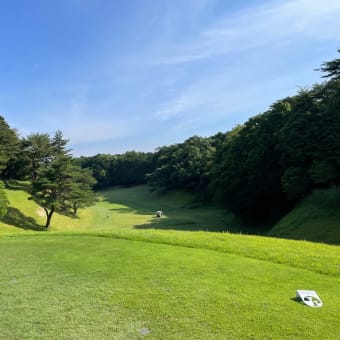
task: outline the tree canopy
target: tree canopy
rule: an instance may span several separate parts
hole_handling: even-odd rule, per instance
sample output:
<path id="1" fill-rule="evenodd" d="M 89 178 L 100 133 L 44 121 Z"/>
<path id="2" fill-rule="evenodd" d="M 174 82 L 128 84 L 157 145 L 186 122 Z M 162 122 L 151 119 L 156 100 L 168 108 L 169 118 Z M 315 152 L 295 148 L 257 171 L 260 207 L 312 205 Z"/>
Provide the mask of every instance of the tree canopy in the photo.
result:
<path id="1" fill-rule="evenodd" d="M 73 162 L 72 158 L 69 154 L 69 151 L 65 147 L 68 141 L 63 139 L 61 132 L 57 131 L 56 136 L 48 141 L 49 147 L 44 144 L 44 149 L 49 151 L 45 154 L 39 166 L 35 171 L 35 175 L 32 181 L 32 197 L 44 210 L 46 214 L 46 230 L 50 227 L 51 219 L 55 211 L 66 213 L 72 209 L 74 217 L 79 208 L 88 206 L 94 203 L 95 199 L 92 190 L 95 180 L 92 176 L 91 171 L 87 169 L 82 169 Z"/>
<path id="2" fill-rule="evenodd" d="M 329 61 L 322 64 L 320 70 L 324 73 L 326 73 L 322 76 L 325 78 L 332 78 L 338 80 L 340 79 L 340 58 Z M 340 49 L 336 50 L 340 53 Z"/>
<path id="3" fill-rule="evenodd" d="M 17 153 L 19 149 L 19 139 L 15 130 L 10 128 L 4 118 L 0 115 L 0 175 L 3 170 L 7 167 L 8 163 L 11 159 L 15 158 Z"/>

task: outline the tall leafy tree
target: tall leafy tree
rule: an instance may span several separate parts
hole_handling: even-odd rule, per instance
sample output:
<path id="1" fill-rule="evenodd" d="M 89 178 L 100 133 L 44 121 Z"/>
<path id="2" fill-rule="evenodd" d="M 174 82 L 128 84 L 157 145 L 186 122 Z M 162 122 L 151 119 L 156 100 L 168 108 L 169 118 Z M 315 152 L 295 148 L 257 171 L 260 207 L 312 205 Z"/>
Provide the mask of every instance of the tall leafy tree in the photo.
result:
<path id="1" fill-rule="evenodd" d="M 46 221 L 45 228 L 49 229 L 54 212 L 59 212 L 66 213 L 72 210 L 76 215 L 78 208 L 88 206 L 94 202 L 94 197 L 92 191 L 92 187 L 95 182 L 89 170 L 82 169 L 74 163 L 71 156 L 66 148 L 67 140 L 63 139 L 61 132 L 59 130 L 52 139 L 45 135 L 37 135 L 37 140 L 42 141 L 43 148 L 38 150 L 42 151 L 39 166 L 35 168 L 35 175 L 32 181 L 32 197 L 44 210 L 46 214 Z"/>
<path id="2" fill-rule="evenodd" d="M 309 90 L 300 91 L 297 95 L 291 98 L 291 111 L 284 124 L 280 130 L 278 148 L 281 154 L 280 162 L 285 171 L 282 177 L 283 190 L 291 200 L 295 201 L 305 197 L 313 188 L 325 188 L 340 184 L 340 81 L 333 80 L 321 85 L 315 85 Z"/>
<path id="3" fill-rule="evenodd" d="M 250 119 L 240 128 L 226 138 L 223 153 L 218 152 L 220 164 L 215 164 L 213 174 L 215 185 L 218 189 L 219 195 L 223 201 L 233 212 L 251 220 L 261 220 L 274 218 L 286 210 L 288 204 L 282 189 L 280 179 L 284 170 L 280 164 L 280 153 L 277 149 L 278 139 L 278 133 L 283 124 L 290 109 L 286 100 L 276 103 L 266 112 Z"/>
<path id="4" fill-rule="evenodd" d="M 146 184 L 146 174 L 152 172 L 154 169 L 154 154 L 134 151 L 129 151 L 125 153 L 113 155 L 105 154 L 99 154 L 89 157 L 79 157 L 75 162 L 83 168 L 89 168 L 93 171 L 93 175 L 97 182 L 96 187 L 98 189 L 116 185 L 131 185 Z"/>
<path id="5" fill-rule="evenodd" d="M 10 127 L 2 116 L 0 116 L 0 179 L 4 176 L 4 172 L 8 166 L 9 162 L 14 159 L 15 159 L 18 153 L 19 139 L 15 130 L 11 129 Z M 7 211 L 8 201 L 7 196 L 4 190 L 4 186 L 2 181 L 0 181 L 0 217 L 6 216 Z"/>
<path id="6" fill-rule="evenodd" d="M 44 210 L 46 214 L 46 221 L 45 228 L 49 229 L 52 217 L 55 211 L 60 210 L 64 210 L 72 207 L 67 205 L 68 201 L 67 199 L 71 190 L 73 174 L 71 168 L 71 162 L 70 158 L 64 155 L 59 155 L 51 161 L 38 169 L 36 178 L 32 183 L 32 197 Z"/>
<path id="7" fill-rule="evenodd" d="M 213 139 L 198 137 L 200 136 L 193 136 L 185 141 L 184 143 L 163 147 L 158 150 L 155 156 L 156 161 L 155 170 L 147 176 L 149 184 L 152 190 L 161 191 L 176 188 L 181 188 L 191 190 L 195 192 L 200 196 L 202 200 L 206 200 L 209 175 L 211 162 L 215 151 L 213 144 Z"/>
<path id="8" fill-rule="evenodd" d="M 19 139 L 15 130 L 11 129 L 10 127 L 2 116 L 0 116 L 0 172 L 6 168 L 10 160 L 15 158 L 17 154 L 19 146 Z"/>
<path id="9" fill-rule="evenodd" d="M 58 155 L 48 164 L 39 168 L 37 179 L 33 181 L 32 190 L 32 197 L 44 210 L 46 214 L 46 221 L 45 228 L 49 229 L 52 217 L 54 212 L 58 211 L 62 213 L 66 213 L 73 210 L 74 217 L 77 213 L 78 209 L 92 205 L 95 201 L 95 197 L 91 187 L 96 183 L 89 170 L 80 168 L 72 163 L 70 157 L 63 155 Z"/>
<path id="10" fill-rule="evenodd" d="M 89 157 L 85 157 L 83 156 L 75 160 L 78 165 L 83 168 L 90 168 L 97 183 L 96 186 L 97 189 L 104 188 L 113 185 L 112 174 L 111 170 L 114 162 L 116 161 L 115 156 L 106 154 L 99 154 Z"/>
<path id="11" fill-rule="evenodd" d="M 320 70 L 324 73 L 326 73 L 322 76 L 325 78 L 334 78 L 332 79 L 340 80 L 340 58 L 329 61 L 322 64 Z M 336 51 L 340 53 L 340 49 L 339 49 Z"/>
<path id="12" fill-rule="evenodd" d="M 50 136 L 47 134 L 36 133 L 30 135 L 23 139 L 23 147 L 24 155 L 27 160 L 29 170 L 31 174 L 31 180 L 36 181 L 39 168 L 43 165 L 47 165 L 51 160 L 53 153 L 53 151 Z"/>
<path id="13" fill-rule="evenodd" d="M 71 203 L 73 211 L 73 215 L 77 216 L 78 209 L 88 207 L 94 204 L 96 200 L 95 194 L 93 191 L 93 187 L 96 183 L 96 181 L 92 175 L 92 170 L 85 168 L 83 169 L 78 166 L 73 165 L 71 169 L 72 173 L 72 184 L 70 187 L 70 191 L 66 195 L 65 199 Z"/>
<path id="14" fill-rule="evenodd" d="M 70 152 L 71 150 L 66 148 L 66 146 L 69 141 L 69 140 L 64 138 L 62 132 L 59 130 L 57 130 L 54 135 L 50 142 L 51 150 L 52 155 L 65 154 L 70 154 Z"/>

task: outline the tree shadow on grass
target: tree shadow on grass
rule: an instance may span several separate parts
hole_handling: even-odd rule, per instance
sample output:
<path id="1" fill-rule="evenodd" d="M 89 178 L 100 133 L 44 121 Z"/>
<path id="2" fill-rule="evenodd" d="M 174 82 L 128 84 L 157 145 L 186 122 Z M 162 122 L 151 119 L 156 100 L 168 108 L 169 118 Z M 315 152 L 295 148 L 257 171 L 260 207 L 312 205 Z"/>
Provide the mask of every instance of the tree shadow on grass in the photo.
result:
<path id="1" fill-rule="evenodd" d="M 125 214 L 134 214 L 151 216 L 147 223 L 131 226 L 135 229 L 148 229 L 171 230 L 223 232 L 251 234 L 257 234 L 252 228 L 248 228 L 234 218 L 224 212 L 224 210 L 212 205 L 206 205 L 202 204 L 194 197 L 191 199 L 179 200 L 177 205 L 175 200 L 169 200 L 166 195 L 159 195 L 153 194 L 144 196 L 137 192 L 138 196 L 131 199 L 126 196 L 114 195 L 110 192 L 101 192 L 103 202 L 111 204 L 119 204 L 124 206 L 116 207 L 108 207 L 108 210 L 114 213 Z M 156 210 L 163 210 L 164 216 L 160 218 L 156 217 Z M 140 196 L 140 200 L 136 199 Z"/>
<path id="2" fill-rule="evenodd" d="M 6 216 L 1 219 L 5 223 L 13 226 L 19 228 L 26 230 L 43 231 L 45 231 L 45 228 L 37 223 L 36 220 L 23 214 L 19 209 L 11 207 L 9 207 Z"/>
<path id="3" fill-rule="evenodd" d="M 214 224 L 200 223 L 189 219 L 181 218 L 175 218 L 167 217 L 169 218 L 161 217 L 162 218 L 153 217 L 149 223 L 140 225 L 135 225 L 133 229 L 148 229 L 171 230 L 194 231 L 204 231 L 217 232 L 221 232 L 226 230 L 225 223 L 218 224 Z"/>
<path id="4" fill-rule="evenodd" d="M 131 208 L 127 207 L 128 208 L 111 208 L 108 210 L 116 213 L 124 214 L 129 213 L 129 214 L 131 213 L 138 212 L 136 213 L 140 214 L 140 212 L 139 210 L 137 211 Z M 148 215 L 151 213 L 149 212 L 143 212 L 145 213 L 141 213 L 142 214 Z"/>
<path id="5" fill-rule="evenodd" d="M 153 197 L 142 197 L 138 203 L 134 201 L 136 199 L 127 199 L 126 196 L 122 197 L 118 195 L 113 197 L 110 190 L 109 192 L 101 191 L 100 193 L 102 197 L 102 202 L 113 204 L 118 204 L 124 206 L 122 207 L 108 208 L 110 211 L 124 214 L 125 213 L 134 213 L 142 215 L 152 215 L 158 210 L 160 210 L 159 205 L 160 203 Z M 122 189 L 122 187 L 117 187 L 117 189 Z"/>

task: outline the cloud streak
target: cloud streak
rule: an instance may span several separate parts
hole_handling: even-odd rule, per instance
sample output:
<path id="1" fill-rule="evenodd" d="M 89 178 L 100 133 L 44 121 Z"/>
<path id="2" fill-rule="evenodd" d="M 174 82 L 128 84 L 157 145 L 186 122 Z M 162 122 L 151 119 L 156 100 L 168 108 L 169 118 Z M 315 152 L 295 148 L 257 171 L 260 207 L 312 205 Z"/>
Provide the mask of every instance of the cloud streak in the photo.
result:
<path id="1" fill-rule="evenodd" d="M 231 122 L 237 121 L 236 116 L 241 114 L 244 119 L 266 109 L 274 101 L 283 96 L 295 94 L 297 86 L 306 86 L 305 82 L 301 83 L 301 79 L 315 79 L 319 77 L 311 72 L 318 64 L 311 65 L 309 61 L 301 62 L 298 68 L 286 70 L 291 64 L 290 58 L 298 53 L 298 46 L 306 43 L 313 45 L 319 41 L 338 41 L 340 34 L 340 2 L 333 0 L 323 1 L 294 0 L 271 2 L 237 12 L 232 15 L 227 15 L 200 30 L 195 36 L 180 43 L 171 43 L 163 55 L 158 53 L 151 63 L 155 67 L 183 68 L 191 70 L 191 81 L 177 90 L 177 94 L 162 103 L 153 116 L 161 122 L 171 122 L 174 131 L 203 131 L 207 125 L 223 120 Z"/>
<path id="2" fill-rule="evenodd" d="M 11 57 L 15 62 L 12 67 L 3 66 L 9 74 L 1 89 L 0 110 L 9 116 L 8 121 L 23 133 L 44 132 L 52 134 L 59 128 L 80 150 L 116 150 L 149 148 L 183 140 L 193 134 L 205 135 L 227 130 L 257 113 L 265 110 L 275 99 L 296 93 L 297 86 L 306 86 L 321 79 L 314 70 L 324 61 L 331 60 L 339 43 L 340 31 L 340 0 L 279 0 L 228 2 L 224 0 L 165 0 L 161 2 L 132 0 L 133 6 L 118 1 L 104 8 L 95 2 L 74 0 L 72 6 L 65 0 L 56 5 L 62 13 L 67 12 L 68 21 L 59 13 L 54 13 L 50 20 L 66 21 L 67 25 L 54 33 L 63 45 L 67 36 L 87 36 L 83 32 L 91 33 L 90 42 L 86 39 L 79 59 L 79 45 L 68 43 L 67 51 L 59 50 L 56 56 L 52 53 L 44 54 L 49 47 L 43 44 L 47 39 L 53 41 L 47 33 L 45 40 L 18 41 L 9 47 L 27 45 L 30 51 L 40 51 L 42 55 L 37 60 L 40 72 L 25 73 L 28 62 L 30 71 L 33 63 L 25 58 L 14 59 L 21 53 L 13 53 Z M 27 15 L 27 27 L 16 26 L 21 30 L 36 27 L 31 33 L 45 32 L 45 26 L 37 24 L 39 20 Z M 51 13 L 42 11 L 41 16 L 45 22 Z M 18 13 L 13 12 L 13 23 Z"/>
<path id="3" fill-rule="evenodd" d="M 305 39 L 318 39 L 322 40 L 333 39 L 338 39 L 340 32 L 340 2 L 336 0 L 319 1 L 297 0 L 295 1 L 279 1 L 245 10 L 224 18 L 202 30 L 191 40 L 171 45 L 166 51 L 166 56 L 162 55 L 152 60 L 152 64 L 159 65 L 187 63 L 216 57 L 230 53 L 238 52 L 288 40 Z"/>

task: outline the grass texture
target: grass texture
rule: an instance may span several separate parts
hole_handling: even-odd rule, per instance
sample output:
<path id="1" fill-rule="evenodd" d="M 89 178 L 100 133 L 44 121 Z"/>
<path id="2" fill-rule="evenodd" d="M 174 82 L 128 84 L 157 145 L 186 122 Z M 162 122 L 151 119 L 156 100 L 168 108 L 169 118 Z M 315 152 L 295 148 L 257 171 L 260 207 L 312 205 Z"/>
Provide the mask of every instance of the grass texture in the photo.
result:
<path id="1" fill-rule="evenodd" d="M 225 231 L 240 231 L 242 226 L 234 216 L 214 207 L 200 207 L 189 194 L 174 192 L 161 196 L 149 193 L 146 187 L 118 188 L 101 192 L 100 200 L 95 206 L 81 211 L 78 219 L 56 214 L 52 221 L 52 231 L 43 231 L 44 218 L 35 203 L 28 199 L 25 186 L 21 184 L 7 191 L 11 206 L 7 217 L 0 222 L 0 328 L 0 339 L 40 339 L 44 338 L 71 339 L 318 339 L 340 339 L 340 325 L 338 321 L 340 313 L 340 246 L 231 233 Z M 296 289 L 315 289 L 325 304 L 322 308 L 310 308 L 295 300 Z M 155 210 L 164 210 L 164 218 L 154 218 Z"/>
<path id="2" fill-rule="evenodd" d="M 338 339 L 340 328 L 338 318 L 340 311 L 339 276 L 326 275 L 288 265 L 210 250 L 93 236 L 77 235 L 41 234 L 37 236 L 0 237 L 1 274 L 0 315 L 0 338 L 8 339 L 25 338 L 107 339 L 217 339 Z M 294 300 L 296 289 L 315 289 L 324 302 L 324 307 L 315 310 Z"/>

